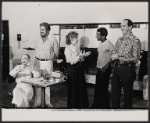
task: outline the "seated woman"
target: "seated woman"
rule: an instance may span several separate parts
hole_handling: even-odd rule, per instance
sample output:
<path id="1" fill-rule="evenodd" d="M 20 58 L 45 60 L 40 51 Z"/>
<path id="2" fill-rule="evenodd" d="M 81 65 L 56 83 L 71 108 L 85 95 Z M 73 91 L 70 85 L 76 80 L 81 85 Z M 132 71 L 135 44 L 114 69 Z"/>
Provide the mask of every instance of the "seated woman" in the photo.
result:
<path id="1" fill-rule="evenodd" d="M 13 70 L 11 70 L 9 74 L 13 77 L 17 79 L 15 80 L 17 84 L 14 90 L 13 91 L 13 96 L 12 103 L 15 104 L 16 107 L 24 107 L 22 108 L 30 107 L 29 103 L 31 100 L 33 96 L 33 90 L 32 85 L 23 83 L 21 81 L 24 79 L 28 79 L 33 77 L 33 73 L 35 73 L 38 71 L 33 70 L 33 67 L 31 67 L 29 61 L 30 63 L 30 56 L 27 54 L 26 54 L 22 56 L 21 61 L 22 64 L 21 65 L 17 65 Z"/>

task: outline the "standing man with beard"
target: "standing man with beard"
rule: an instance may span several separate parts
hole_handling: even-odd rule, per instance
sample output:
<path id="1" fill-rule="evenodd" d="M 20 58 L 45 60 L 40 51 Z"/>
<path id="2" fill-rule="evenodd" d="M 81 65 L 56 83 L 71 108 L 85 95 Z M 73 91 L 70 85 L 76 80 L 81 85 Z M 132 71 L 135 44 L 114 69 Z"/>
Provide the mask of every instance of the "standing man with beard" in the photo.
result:
<path id="1" fill-rule="evenodd" d="M 47 23 L 44 22 L 40 24 L 40 27 L 41 37 L 36 41 L 35 46 L 35 58 L 34 67 L 35 67 L 41 70 L 42 71 L 42 75 L 43 77 L 47 74 L 51 74 L 53 70 L 53 60 L 57 58 L 59 50 L 58 42 L 57 41 L 55 37 L 49 34 L 50 32 L 50 25 Z M 53 107 L 53 106 L 50 101 L 50 87 L 47 87 L 45 91 L 45 103 L 47 107 Z M 41 88 L 38 88 L 37 86 L 36 90 L 37 98 L 36 96 L 35 103 L 35 107 L 39 107 L 41 104 Z"/>
<path id="2" fill-rule="evenodd" d="M 120 102 L 121 90 L 123 86 L 124 100 L 124 108 L 129 109 L 133 108 L 132 107 L 132 99 L 133 87 L 133 83 L 135 79 L 136 74 L 135 71 L 135 64 L 139 61 L 140 55 L 141 45 L 140 41 L 137 37 L 133 35 L 132 31 L 133 25 L 132 21 L 129 19 L 124 19 L 121 23 L 121 30 L 123 34 L 123 36 L 118 39 L 116 43 L 115 48 L 112 55 L 112 60 L 118 60 L 115 65 L 114 68 L 112 79 L 112 108 L 116 108 L 114 109 L 120 108 Z"/>
<path id="3" fill-rule="evenodd" d="M 108 32 L 106 28 L 102 27 L 98 29 L 97 30 L 96 35 L 97 41 L 100 41 L 98 49 L 97 67 L 96 82 L 94 95 L 94 99 L 93 108 L 102 109 L 109 109 L 110 107 L 109 94 L 108 90 L 110 74 L 111 74 L 111 67 L 109 63 L 111 58 L 111 51 L 113 50 L 114 46 L 107 38 Z"/>

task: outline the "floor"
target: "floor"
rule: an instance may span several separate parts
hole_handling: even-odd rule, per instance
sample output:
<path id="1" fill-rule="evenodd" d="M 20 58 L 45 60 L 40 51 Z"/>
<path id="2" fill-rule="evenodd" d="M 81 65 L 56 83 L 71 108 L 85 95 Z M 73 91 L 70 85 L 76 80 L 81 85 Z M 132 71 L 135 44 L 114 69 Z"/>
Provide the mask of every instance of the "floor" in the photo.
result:
<path id="1" fill-rule="evenodd" d="M 63 83 L 56 84 L 51 86 L 51 102 L 54 106 L 54 108 L 59 109 L 63 109 L 67 108 L 67 86 L 65 82 Z M 142 91 L 134 91 L 133 94 L 133 108 L 136 109 L 147 109 L 148 107 L 148 102 L 143 100 L 142 93 Z M 12 97 L 13 96 L 9 95 L 8 90 L 8 86 L 4 81 L 2 84 L 2 100 L 3 108 L 13 108 L 11 103 Z M 93 102 L 94 86 L 92 84 L 88 84 L 88 95 L 90 107 L 88 108 L 91 108 Z M 121 107 L 123 107 L 123 94 L 121 97 Z M 13 86 L 13 85 L 11 85 L 10 87 L 12 90 Z"/>

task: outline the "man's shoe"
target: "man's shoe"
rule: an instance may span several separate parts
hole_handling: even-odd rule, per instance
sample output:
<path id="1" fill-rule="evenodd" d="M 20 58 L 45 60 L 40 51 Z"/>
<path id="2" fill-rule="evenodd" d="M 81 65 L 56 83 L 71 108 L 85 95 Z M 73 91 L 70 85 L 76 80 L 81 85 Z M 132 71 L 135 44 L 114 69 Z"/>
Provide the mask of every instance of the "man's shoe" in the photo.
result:
<path id="1" fill-rule="evenodd" d="M 35 104 L 31 107 L 36 108 L 41 108 L 41 104 Z"/>
<path id="2" fill-rule="evenodd" d="M 53 105 L 51 104 L 45 104 L 45 107 L 48 108 L 53 108 Z"/>

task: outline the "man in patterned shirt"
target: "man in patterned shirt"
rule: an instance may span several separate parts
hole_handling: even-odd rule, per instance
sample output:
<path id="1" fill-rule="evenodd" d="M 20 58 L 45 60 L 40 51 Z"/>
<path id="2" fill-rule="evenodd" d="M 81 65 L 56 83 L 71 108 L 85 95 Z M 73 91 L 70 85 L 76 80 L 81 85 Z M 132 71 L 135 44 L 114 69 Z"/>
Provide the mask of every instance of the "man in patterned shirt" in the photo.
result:
<path id="1" fill-rule="evenodd" d="M 133 81 L 134 83 L 136 73 L 135 72 L 135 65 L 138 61 L 140 57 L 141 44 L 139 39 L 135 36 L 133 35 L 132 31 L 133 25 L 132 21 L 128 19 L 124 19 L 121 24 L 121 30 L 123 34 L 123 36 L 118 39 L 116 43 L 115 47 L 112 53 L 113 53 L 111 57 L 113 61 L 114 60 L 117 60 L 114 65 L 114 69 L 112 79 L 112 108 L 120 108 L 120 102 L 121 90 L 123 86 L 124 100 L 124 108 L 128 109 L 132 108 L 132 99 L 133 85 Z"/>

